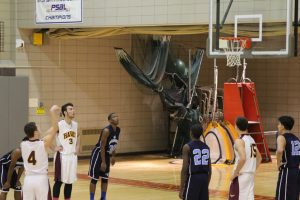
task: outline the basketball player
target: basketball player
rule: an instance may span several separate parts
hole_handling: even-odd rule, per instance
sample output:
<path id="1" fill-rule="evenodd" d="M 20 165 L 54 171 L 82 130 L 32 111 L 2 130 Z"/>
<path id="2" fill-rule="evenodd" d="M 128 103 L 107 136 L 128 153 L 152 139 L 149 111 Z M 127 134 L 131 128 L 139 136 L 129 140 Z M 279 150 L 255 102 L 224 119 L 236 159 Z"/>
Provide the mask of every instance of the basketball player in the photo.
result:
<path id="1" fill-rule="evenodd" d="M 7 196 L 7 194 L 10 188 L 14 189 L 14 196 L 15 200 L 21 200 L 21 193 L 22 189 L 21 187 L 20 178 L 24 170 L 23 159 L 22 160 L 21 149 L 17 148 L 13 150 L 4 155 L 0 160 L 0 187 L 1 189 L 0 200 L 6 200 Z M 28 140 L 27 136 L 23 141 Z"/>
<path id="2" fill-rule="evenodd" d="M 58 129 L 57 122 L 58 124 L 59 107 L 55 105 L 50 108 L 51 118 L 51 127 L 47 130 L 46 135 L 41 141 L 40 138 L 40 132 L 36 126 L 35 122 L 30 122 L 25 125 L 24 131 L 29 140 L 21 142 L 21 149 L 22 157 L 24 162 L 25 174 L 23 190 L 23 200 L 47 200 L 48 198 L 49 183 L 47 173 L 48 175 L 48 154 L 46 150 L 48 148 L 50 148 L 54 139 Z"/>
<path id="3" fill-rule="evenodd" d="M 55 183 L 53 187 L 53 200 L 58 200 L 60 195 L 60 189 L 63 182 L 65 184 L 64 189 L 64 198 L 67 200 L 71 199 L 72 188 L 72 184 L 77 180 L 77 154 L 79 153 L 79 149 L 80 145 L 79 141 L 78 124 L 73 120 L 75 116 L 75 111 L 74 107 L 72 103 L 67 103 L 61 107 L 61 112 L 64 118 L 63 120 L 59 121 L 58 125 L 59 129 L 56 139 L 57 146 L 62 148 L 56 152 L 54 157 L 55 163 L 54 162 L 55 167 L 54 172 L 55 170 Z"/>
<path id="4" fill-rule="evenodd" d="M 93 150 L 91 155 L 90 166 L 88 174 L 91 178 L 90 187 L 90 200 L 94 200 L 94 196 L 96 188 L 97 181 L 101 178 L 101 200 L 106 200 L 106 194 L 110 168 L 110 164 L 114 165 L 115 163 L 116 148 L 119 140 L 120 128 L 118 127 L 119 121 L 118 117 L 115 113 L 111 113 L 108 117 L 109 125 L 103 129 L 100 135 L 98 142 Z"/>
<path id="5" fill-rule="evenodd" d="M 196 124 L 191 127 L 190 131 L 191 141 L 183 146 L 182 154 L 183 158 L 183 164 L 181 172 L 181 178 L 180 191 L 179 195 L 180 199 L 189 200 L 209 200 L 209 195 L 208 188 L 211 176 L 211 169 L 210 152 L 209 148 L 204 142 L 200 141 L 200 137 L 203 133 L 203 129 L 200 124 Z"/>
<path id="6" fill-rule="evenodd" d="M 254 177 L 256 170 L 260 164 L 262 159 L 260 153 L 257 148 L 256 144 L 254 140 L 248 133 L 248 120 L 243 117 L 238 117 L 235 122 L 235 128 L 237 132 L 240 136 L 240 138 L 235 140 L 234 148 L 235 152 L 236 159 L 235 163 L 234 170 L 231 177 L 231 182 L 229 194 L 229 200 L 254 200 Z"/>
<path id="7" fill-rule="evenodd" d="M 300 162 L 300 141 L 298 137 L 291 133 L 291 131 L 294 125 L 294 119 L 289 116 L 282 116 L 277 120 L 279 121 L 278 126 L 278 131 L 279 135 L 277 139 L 277 149 L 276 153 L 277 161 L 277 165 L 279 172 L 276 193 L 276 200 L 299 200 L 300 192 L 300 168 L 299 170 Z"/>

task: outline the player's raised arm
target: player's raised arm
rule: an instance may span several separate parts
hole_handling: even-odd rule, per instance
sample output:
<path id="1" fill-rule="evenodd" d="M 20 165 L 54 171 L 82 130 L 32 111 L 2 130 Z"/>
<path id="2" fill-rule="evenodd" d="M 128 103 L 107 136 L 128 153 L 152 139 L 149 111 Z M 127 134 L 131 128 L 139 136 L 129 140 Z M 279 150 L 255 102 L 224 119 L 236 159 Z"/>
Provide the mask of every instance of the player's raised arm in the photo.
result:
<path id="1" fill-rule="evenodd" d="M 284 137 L 285 136 L 279 135 L 277 139 L 277 148 L 276 152 L 277 164 L 277 168 L 279 171 L 282 164 L 282 156 L 286 145 L 286 141 Z"/>
<path id="2" fill-rule="evenodd" d="M 50 148 L 58 130 L 58 123 L 59 117 L 60 107 L 56 105 L 54 105 L 50 108 L 51 126 L 46 132 L 46 136 L 43 139 L 45 144 L 45 148 Z"/>
<path id="3" fill-rule="evenodd" d="M 182 151 L 183 163 L 181 171 L 181 178 L 180 187 L 179 196 L 182 200 L 183 199 L 183 195 L 185 184 L 187 177 L 188 168 L 189 162 L 189 156 L 190 148 L 186 143 L 183 147 Z"/>
<path id="4" fill-rule="evenodd" d="M 105 171 L 107 167 L 107 165 L 111 164 L 110 163 L 106 163 L 105 152 L 106 154 L 105 149 L 107 141 L 107 137 L 108 138 L 110 133 L 108 129 L 106 128 L 105 128 L 102 133 L 101 142 L 101 161 L 102 159 L 101 167 L 101 171 L 105 172 Z"/>
<path id="5" fill-rule="evenodd" d="M 244 165 L 246 161 L 245 143 L 242 139 L 241 139 L 237 139 L 235 142 L 235 147 L 238 153 L 239 158 L 236 169 L 235 170 L 232 175 L 231 180 L 232 180 L 236 177 L 238 176 L 240 171 Z"/>

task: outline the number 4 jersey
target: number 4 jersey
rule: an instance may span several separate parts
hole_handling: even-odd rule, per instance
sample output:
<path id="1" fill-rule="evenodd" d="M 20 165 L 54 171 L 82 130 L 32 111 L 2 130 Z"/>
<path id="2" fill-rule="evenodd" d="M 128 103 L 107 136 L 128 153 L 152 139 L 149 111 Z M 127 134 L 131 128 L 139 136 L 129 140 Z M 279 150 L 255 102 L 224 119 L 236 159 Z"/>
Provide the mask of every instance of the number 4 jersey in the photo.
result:
<path id="1" fill-rule="evenodd" d="M 29 141 L 25 141 L 21 142 L 21 148 L 22 156 L 24 164 L 25 172 L 26 175 L 38 175 L 47 174 L 48 172 L 48 155 L 45 149 L 44 142 L 45 141 L 37 140 L 27 140 Z"/>
<path id="2" fill-rule="evenodd" d="M 188 143 L 188 145 L 190 148 L 190 155 L 189 170 L 189 174 L 192 174 L 209 173 L 209 168 L 210 152 L 209 147 L 204 143 L 198 140 L 194 141 L 192 141 Z"/>
<path id="3" fill-rule="evenodd" d="M 69 124 L 64 120 L 60 120 L 62 121 L 58 122 L 59 132 L 57 135 L 57 140 L 56 138 L 57 146 L 62 146 L 63 148 L 63 150 L 59 153 L 64 154 L 72 154 L 76 152 L 77 134 L 77 129 L 78 125 L 77 122 L 73 121 L 71 121 L 71 124 Z"/>

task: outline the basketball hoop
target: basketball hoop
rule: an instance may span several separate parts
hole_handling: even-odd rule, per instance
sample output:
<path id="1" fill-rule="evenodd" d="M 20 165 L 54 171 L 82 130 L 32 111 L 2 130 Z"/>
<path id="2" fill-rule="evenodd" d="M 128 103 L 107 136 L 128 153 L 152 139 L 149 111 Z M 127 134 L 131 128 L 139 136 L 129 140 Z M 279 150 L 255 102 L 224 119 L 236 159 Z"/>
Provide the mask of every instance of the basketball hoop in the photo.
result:
<path id="1" fill-rule="evenodd" d="M 250 49 L 251 47 L 251 39 L 247 37 L 221 37 L 219 41 L 219 46 L 222 50 L 223 49 L 227 59 L 227 66 L 232 67 L 236 66 L 240 66 L 242 65 L 240 57 L 243 53 L 244 49 Z"/>

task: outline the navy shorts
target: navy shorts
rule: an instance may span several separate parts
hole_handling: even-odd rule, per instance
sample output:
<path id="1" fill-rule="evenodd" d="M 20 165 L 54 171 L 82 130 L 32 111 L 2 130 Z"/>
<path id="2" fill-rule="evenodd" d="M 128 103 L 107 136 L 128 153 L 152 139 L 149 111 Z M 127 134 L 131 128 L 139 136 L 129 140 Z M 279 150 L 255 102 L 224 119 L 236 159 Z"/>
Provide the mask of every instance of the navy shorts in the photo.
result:
<path id="1" fill-rule="evenodd" d="M 280 170 L 277 183 L 276 194 L 276 200 L 299 200 L 300 192 L 300 169 L 296 168 L 284 168 Z"/>
<path id="2" fill-rule="evenodd" d="M 90 162 L 90 166 L 88 174 L 89 176 L 90 177 L 95 180 L 99 180 L 99 177 L 106 179 L 110 178 L 109 177 L 110 165 L 110 157 L 108 153 L 105 153 L 105 157 L 107 166 L 105 172 L 101 171 L 101 162 L 102 164 L 101 155 L 101 151 L 100 147 L 95 147 L 92 152 Z"/>
<path id="3" fill-rule="evenodd" d="M 9 166 L 3 165 L 0 163 L 0 188 L 2 192 L 8 192 L 9 190 L 11 188 L 15 190 L 16 191 L 22 191 L 22 187 L 20 186 L 16 186 L 17 182 L 17 178 L 18 176 L 16 170 L 13 171 L 15 172 L 13 172 L 10 185 L 11 185 L 10 188 L 7 188 L 4 189 L 3 186 L 6 182 L 7 180 L 7 175 Z"/>
<path id="4" fill-rule="evenodd" d="M 209 199 L 208 184 L 208 174 L 204 173 L 199 173 L 201 174 L 195 174 L 188 176 L 187 180 L 185 184 L 184 194 L 184 200 L 207 200 Z"/>

